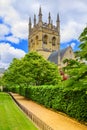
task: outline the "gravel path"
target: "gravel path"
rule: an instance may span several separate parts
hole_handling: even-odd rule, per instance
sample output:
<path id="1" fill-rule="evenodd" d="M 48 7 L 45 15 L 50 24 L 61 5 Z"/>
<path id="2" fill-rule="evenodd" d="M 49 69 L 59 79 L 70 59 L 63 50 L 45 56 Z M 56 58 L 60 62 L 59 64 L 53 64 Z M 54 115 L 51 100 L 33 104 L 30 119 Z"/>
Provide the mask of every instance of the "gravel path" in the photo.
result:
<path id="1" fill-rule="evenodd" d="M 54 129 L 52 130 L 87 130 L 87 126 L 84 125 L 79 123 L 76 121 L 60 113 L 57 113 L 46 108 L 30 100 L 25 99 L 24 97 L 17 94 L 13 94 L 12 92 L 12 94 L 17 101 L 22 105 L 25 107 L 39 118 L 48 125 L 52 128 Z"/>

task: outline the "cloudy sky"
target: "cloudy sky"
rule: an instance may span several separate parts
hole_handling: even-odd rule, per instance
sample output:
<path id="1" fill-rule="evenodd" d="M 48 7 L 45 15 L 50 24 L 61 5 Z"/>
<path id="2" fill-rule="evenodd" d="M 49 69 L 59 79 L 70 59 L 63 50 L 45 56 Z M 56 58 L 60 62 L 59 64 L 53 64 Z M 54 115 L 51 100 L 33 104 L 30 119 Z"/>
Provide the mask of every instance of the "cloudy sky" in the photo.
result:
<path id="1" fill-rule="evenodd" d="M 48 15 L 49 11 L 50 11 L 54 26 L 56 23 L 56 17 L 58 12 L 60 16 L 61 36 L 61 48 L 67 47 L 67 46 L 71 45 L 74 51 L 78 49 L 79 42 L 78 39 L 79 36 L 82 31 L 87 24 L 87 0 L 0 0 L 0 67 L 7 67 L 14 57 L 19 58 L 24 56 L 28 51 L 28 21 L 30 16 L 33 22 L 33 15 L 36 14 L 38 19 L 38 13 L 40 5 L 42 8 L 43 17 L 43 21 L 46 22 L 48 21 Z"/>

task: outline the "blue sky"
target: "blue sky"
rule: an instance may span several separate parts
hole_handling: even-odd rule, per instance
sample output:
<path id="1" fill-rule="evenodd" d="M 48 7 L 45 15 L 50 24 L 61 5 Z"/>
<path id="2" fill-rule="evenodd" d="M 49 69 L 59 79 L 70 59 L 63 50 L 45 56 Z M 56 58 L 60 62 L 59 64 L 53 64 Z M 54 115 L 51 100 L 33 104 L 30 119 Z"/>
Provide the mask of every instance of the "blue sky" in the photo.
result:
<path id="1" fill-rule="evenodd" d="M 49 11 L 51 13 L 51 17 L 55 26 L 56 22 L 57 13 L 59 13 L 60 17 L 61 44 L 61 48 L 64 48 L 70 45 L 71 45 L 74 51 L 78 49 L 78 45 L 80 44 L 78 40 L 78 38 L 87 23 L 87 0 L 54 0 L 30 0 L 0 0 L 0 58 L 1 56 L 0 63 L 0 67 L 8 67 L 13 58 L 20 58 L 24 56 L 28 51 L 28 21 L 30 16 L 33 22 L 33 18 L 34 14 L 36 14 L 38 20 L 38 13 L 40 5 L 42 8 L 43 20 L 44 22 L 48 22 L 48 15 Z"/>

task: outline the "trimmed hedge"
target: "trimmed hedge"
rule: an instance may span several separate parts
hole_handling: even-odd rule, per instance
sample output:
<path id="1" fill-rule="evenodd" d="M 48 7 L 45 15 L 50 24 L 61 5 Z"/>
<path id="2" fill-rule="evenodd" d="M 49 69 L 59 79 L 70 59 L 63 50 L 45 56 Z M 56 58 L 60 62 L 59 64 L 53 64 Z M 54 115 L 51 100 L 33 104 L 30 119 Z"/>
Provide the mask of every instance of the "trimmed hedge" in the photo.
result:
<path id="1" fill-rule="evenodd" d="M 12 87 L 10 91 L 19 93 L 20 94 L 38 103 L 43 105 L 48 108 L 51 108 L 55 110 L 63 112 L 69 115 L 70 116 L 75 118 L 80 121 L 84 121 L 87 122 L 87 88 L 85 84 L 83 87 L 64 87 L 63 84 L 58 85 L 60 86 L 51 86 L 53 85 L 47 86 L 48 85 L 44 86 L 31 86 L 27 87 L 21 86 L 22 87 L 16 86 L 18 87 Z"/>
<path id="2" fill-rule="evenodd" d="M 70 116 L 75 118 L 80 121 L 86 121 L 87 123 L 87 88 L 86 86 L 79 88 L 80 87 L 75 88 L 71 87 L 72 88 L 68 87 L 63 88 L 63 87 L 59 85 L 60 86 L 49 86 L 45 85 L 47 86 L 36 86 L 22 87 L 20 88 L 19 86 L 19 90 L 20 94 L 32 100 L 37 102 L 38 103 L 43 105 L 48 108 L 51 108 L 55 110 L 63 112 L 69 115 Z M 17 93 L 18 91 L 18 86 L 17 88 Z"/>

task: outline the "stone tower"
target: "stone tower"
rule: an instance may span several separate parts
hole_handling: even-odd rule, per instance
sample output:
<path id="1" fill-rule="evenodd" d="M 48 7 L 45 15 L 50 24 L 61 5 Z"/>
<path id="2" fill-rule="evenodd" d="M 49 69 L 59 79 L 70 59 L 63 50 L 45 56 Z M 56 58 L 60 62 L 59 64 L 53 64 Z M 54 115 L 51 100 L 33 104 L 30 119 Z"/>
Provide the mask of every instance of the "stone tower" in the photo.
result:
<path id="1" fill-rule="evenodd" d="M 48 59 L 49 56 L 52 52 L 60 49 L 60 24 L 59 15 L 57 15 L 56 26 L 53 25 L 53 21 L 52 21 L 50 12 L 49 11 L 48 18 L 48 23 L 44 23 L 42 20 L 42 12 L 41 7 L 39 8 L 38 21 L 36 19 L 36 15 L 34 15 L 34 19 L 33 26 L 32 25 L 31 18 L 29 18 L 29 31 L 28 42 L 28 46 L 29 52 L 33 51 L 37 51 L 39 53 L 43 56 L 44 56 L 45 59 Z"/>

